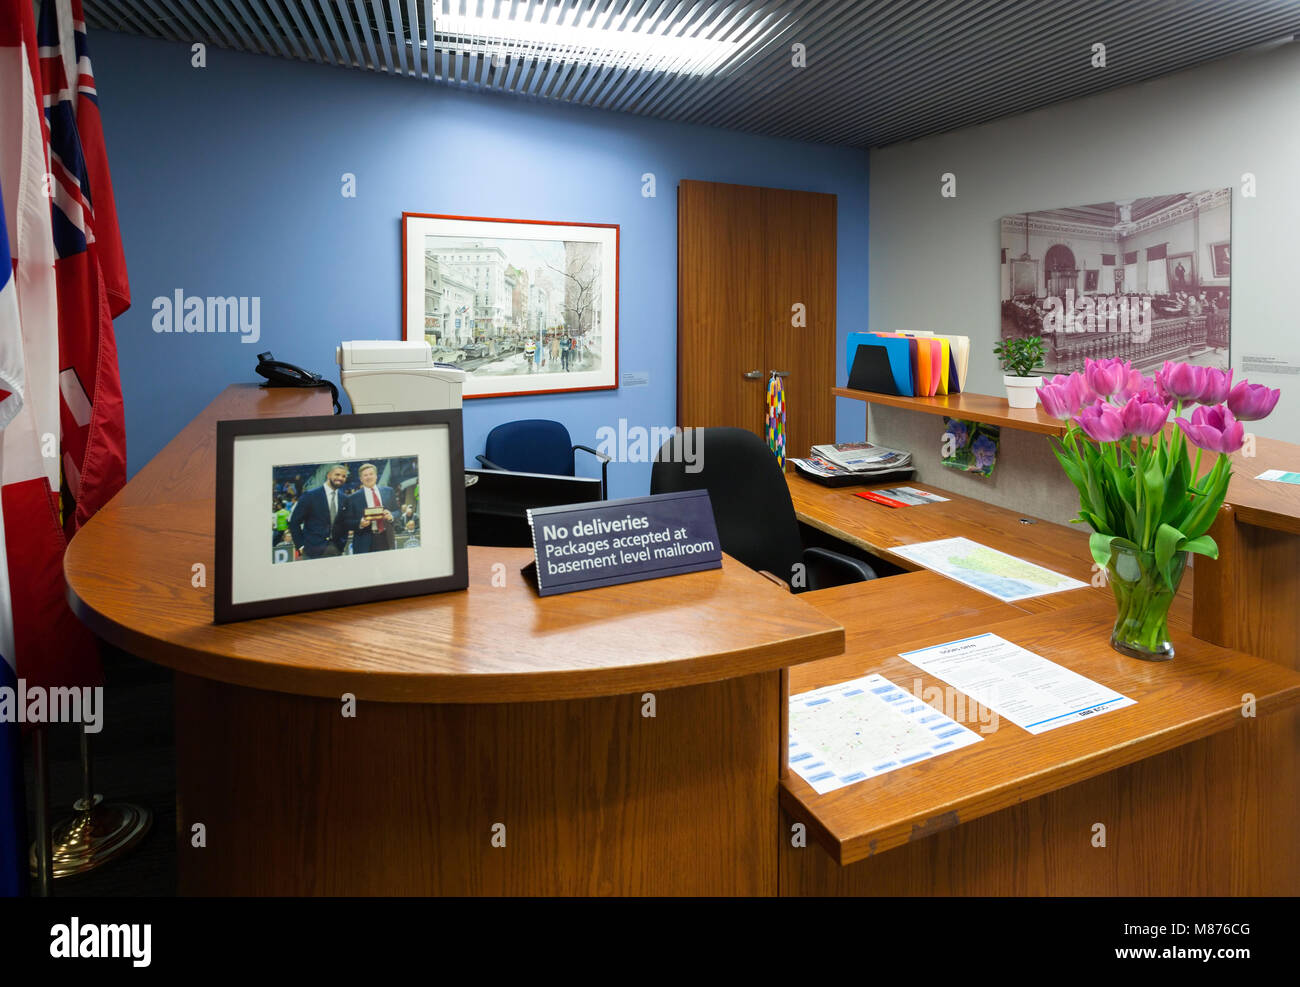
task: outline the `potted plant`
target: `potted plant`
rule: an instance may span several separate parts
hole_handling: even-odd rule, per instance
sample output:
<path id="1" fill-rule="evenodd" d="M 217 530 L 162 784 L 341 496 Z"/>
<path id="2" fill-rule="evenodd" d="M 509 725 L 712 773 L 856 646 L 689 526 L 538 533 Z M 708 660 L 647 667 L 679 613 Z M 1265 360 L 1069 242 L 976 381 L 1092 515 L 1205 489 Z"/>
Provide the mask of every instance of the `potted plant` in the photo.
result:
<path id="1" fill-rule="evenodd" d="M 1261 420 L 1273 411 L 1281 392 L 1243 380 L 1232 386 L 1233 372 L 1167 361 L 1152 380 L 1133 369 L 1127 360 L 1087 360 L 1084 372 L 1056 376 L 1037 391 L 1046 413 L 1071 423 L 1062 441 L 1053 439 L 1055 455 L 1079 494 L 1080 506 L 1076 520 L 1091 526 L 1090 551 L 1096 563 L 1105 568 L 1118 610 L 1110 644 L 1120 653 L 1149 660 L 1168 660 L 1175 654 L 1167 632 L 1167 614 L 1182 577 L 1189 552 L 1217 558 L 1217 545 L 1207 532 L 1223 504 L 1231 475 L 1231 455 L 1243 447 L 1243 421 Z M 1201 469 L 1204 451 L 1215 457 L 1204 475 Z M 1166 428 L 1171 410 L 1177 428 Z"/>
<path id="2" fill-rule="evenodd" d="M 1037 336 L 1006 339 L 996 343 L 993 349 L 1003 368 L 1008 403 L 1011 408 L 1030 409 L 1037 405 L 1036 389 L 1042 384 L 1042 378 L 1034 372 L 1044 366 L 1044 350 L 1042 337 Z"/>

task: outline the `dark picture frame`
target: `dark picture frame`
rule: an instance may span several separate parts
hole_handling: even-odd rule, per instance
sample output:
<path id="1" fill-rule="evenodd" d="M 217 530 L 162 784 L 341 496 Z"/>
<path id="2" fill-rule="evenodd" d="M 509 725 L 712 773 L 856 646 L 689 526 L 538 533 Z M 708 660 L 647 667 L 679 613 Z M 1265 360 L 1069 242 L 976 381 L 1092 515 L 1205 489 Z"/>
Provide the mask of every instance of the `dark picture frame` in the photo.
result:
<path id="1" fill-rule="evenodd" d="M 1231 241 L 1227 240 L 1209 244 L 1212 259 L 1213 277 L 1217 279 L 1231 278 L 1231 260 L 1230 255 Z"/>
<path id="2" fill-rule="evenodd" d="M 214 623 L 223 623 L 407 597 L 467 589 L 468 575 L 462 412 L 458 409 L 344 415 L 218 421 L 217 432 L 214 574 Z M 240 490 L 246 484 L 267 490 L 268 475 L 259 465 L 255 475 L 237 476 L 236 445 L 240 440 L 315 437 L 328 432 L 357 442 L 358 457 L 366 457 L 367 434 L 371 444 L 398 429 L 426 431 L 445 430 L 446 461 L 439 452 L 427 466 L 421 456 L 421 485 L 428 471 L 446 470 L 445 498 L 440 496 L 434 517 L 427 517 L 428 505 L 420 504 L 422 530 L 430 530 L 431 522 L 440 524 L 449 535 L 450 564 L 427 576 L 389 581 L 375 580 L 359 585 L 236 601 L 236 582 L 249 574 L 235 569 L 259 565 L 255 556 L 237 562 L 236 525 L 265 524 L 265 510 L 258 509 L 249 517 L 239 516 L 253 509 L 241 506 Z M 334 558 L 311 560 L 312 575 L 328 573 L 333 584 L 357 557 L 344 555 Z M 417 553 L 415 567 L 435 562 L 432 547 L 427 558 Z M 411 567 L 406 552 L 384 552 L 383 556 L 401 556 L 405 568 Z M 265 565 L 272 565 L 268 549 Z"/>

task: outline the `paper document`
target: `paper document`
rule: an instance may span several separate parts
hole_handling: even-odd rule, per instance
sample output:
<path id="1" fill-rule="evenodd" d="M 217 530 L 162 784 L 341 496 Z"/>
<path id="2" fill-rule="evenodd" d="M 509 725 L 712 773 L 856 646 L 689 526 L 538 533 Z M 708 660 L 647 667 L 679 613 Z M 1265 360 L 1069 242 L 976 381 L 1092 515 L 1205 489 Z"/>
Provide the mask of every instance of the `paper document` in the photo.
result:
<path id="1" fill-rule="evenodd" d="M 1300 484 L 1300 472 L 1294 472 L 1277 469 L 1272 469 L 1264 472 L 1255 477 L 1256 479 L 1295 484 Z"/>
<path id="2" fill-rule="evenodd" d="M 789 767 L 821 794 L 978 742 L 983 738 L 880 675 L 874 674 L 790 697 L 789 712 Z"/>
<path id="3" fill-rule="evenodd" d="M 891 548 L 891 552 L 950 578 L 1008 602 L 1084 587 L 1088 584 L 961 537 L 957 537 Z"/>
<path id="4" fill-rule="evenodd" d="M 908 486 L 899 487 L 877 488 L 873 492 L 899 502 L 906 506 L 916 506 L 929 503 L 948 502 L 949 499 L 921 489 Z"/>
<path id="5" fill-rule="evenodd" d="M 1135 701 L 1030 651 L 988 632 L 977 636 L 900 654 L 903 659 L 949 684 L 972 699 L 1034 735 L 1087 718 L 1135 704 Z"/>

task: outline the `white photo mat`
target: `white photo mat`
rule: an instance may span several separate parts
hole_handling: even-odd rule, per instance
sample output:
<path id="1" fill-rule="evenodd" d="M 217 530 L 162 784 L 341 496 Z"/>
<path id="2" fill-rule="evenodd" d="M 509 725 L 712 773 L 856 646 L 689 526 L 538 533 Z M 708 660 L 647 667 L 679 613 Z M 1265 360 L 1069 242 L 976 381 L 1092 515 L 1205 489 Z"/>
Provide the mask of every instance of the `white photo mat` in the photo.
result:
<path id="1" fill-rule="evenodd" d="M 235 438 L 233 454 L 233 520 L 231 602 L 237 604 L 448 576 L 454 572 L 453 531 L 449 469 L 450 428 L 444 424 L 354 430 L 348 433 L 355 444 L 344 451 L 342 430 L 242 436 Z M 290 564 L 273 564 L 266 536 L 271 500 L 272 467 L 289 464 L 324 463 L 345 459 L 379 460 L 416 456 L 420 499 L 420 545 L 402 550 L 296 561 Z"/>

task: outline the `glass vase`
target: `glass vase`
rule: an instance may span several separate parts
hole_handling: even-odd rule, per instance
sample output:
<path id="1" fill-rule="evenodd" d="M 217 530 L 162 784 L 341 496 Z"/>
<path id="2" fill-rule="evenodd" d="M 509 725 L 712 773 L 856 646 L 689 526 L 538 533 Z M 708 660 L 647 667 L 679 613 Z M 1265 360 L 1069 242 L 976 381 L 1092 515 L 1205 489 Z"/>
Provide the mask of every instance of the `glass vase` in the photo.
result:
<path id="1" fill-rule="evenodd" d="M 1168 638 L 1167 617 L 1186 565 L 1187 552 L 1176 552 L 1171 564 L 1172 588 L 1159 569 L 1153 553 L 1115 546 L 1108 567 L 1108 579 L 1113 591 L 1117 607 L 1117 618 L 1112 632 L 1111 646 L 1122 654 L 1149 661 L 1163 661 L 1174 658 L 1174 649 Z"/>

